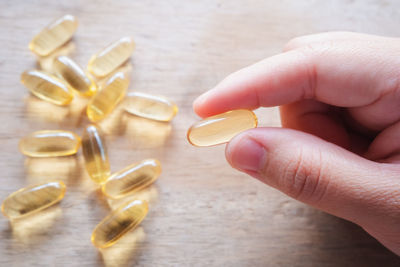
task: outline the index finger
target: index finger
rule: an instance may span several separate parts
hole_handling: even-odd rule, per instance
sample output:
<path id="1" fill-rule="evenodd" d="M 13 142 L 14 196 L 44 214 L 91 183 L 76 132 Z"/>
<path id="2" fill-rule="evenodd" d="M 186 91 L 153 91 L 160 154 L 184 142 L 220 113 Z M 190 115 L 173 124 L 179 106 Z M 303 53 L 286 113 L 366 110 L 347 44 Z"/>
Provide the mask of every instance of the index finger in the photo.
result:
<path id="1" fill-rule="evenodd" d="M 342 107 L 353 107 L 364 106 L 372 103 L 385 93 L 385 89 L 392 89 L 384 81 L 391 78 L 394 73 L 390 66 L 396 65 L 385 62 L 386 52 L 378 47 L 367 47 L 363 41 L 354 43 L 342 43 L 335 46 L 324 44 L 316 44 L 314 48 L 308 46 L 286 52 L 269 58 L 231 74 L 214 88 L 200 96 L 194 103 L 194 109 L 197 114 L 204 117 L 239 108 L 255 109 L 261 106 L 267 107 L 283 105 L 305 99 L 314 99 L 327 104 Z"/>

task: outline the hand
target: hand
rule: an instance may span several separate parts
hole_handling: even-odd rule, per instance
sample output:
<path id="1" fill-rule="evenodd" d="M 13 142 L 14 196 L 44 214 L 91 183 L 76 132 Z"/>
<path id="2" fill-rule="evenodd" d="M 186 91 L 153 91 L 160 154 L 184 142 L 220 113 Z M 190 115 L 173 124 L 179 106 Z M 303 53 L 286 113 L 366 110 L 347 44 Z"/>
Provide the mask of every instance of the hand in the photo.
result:
<path id="1" fill-rule="evenodd" d="M 285 46 L 284 53 L 269 58 L 231 74 L 213 89 L 200 96 L 194 103 L 194 111 L 204 117 L 239 108 L 254 109 L 260 107 L 280 106 L 282 128 L 258 128 L 246 131 L 233 138 L 226 147 L 226 158 L 233 167 L 248 174 L 294 198 L 320 209 L 358 224 L 392 251 L 400 255 L 400 39 L 341 32 L 312 35 L 293 39 Z"/>

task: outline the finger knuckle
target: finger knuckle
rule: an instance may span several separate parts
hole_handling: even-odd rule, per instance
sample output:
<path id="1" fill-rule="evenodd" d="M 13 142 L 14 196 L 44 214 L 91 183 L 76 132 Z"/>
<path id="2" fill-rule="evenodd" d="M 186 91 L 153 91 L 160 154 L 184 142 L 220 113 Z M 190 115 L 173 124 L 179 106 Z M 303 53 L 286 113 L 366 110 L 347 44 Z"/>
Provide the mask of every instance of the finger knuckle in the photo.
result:
<path id="1" fill-rule="evenodd" d="M 292 197 L 301 201 L 314 203 L 320 201 L 323 197 L 325 195 L 329 180 L 324 176 L 320 151 L 307 152 L 307 157 L 302 150 L 299 150 L 293 160 L 289 161 L 285 167 L 281 183 L 285 193 Z"/>

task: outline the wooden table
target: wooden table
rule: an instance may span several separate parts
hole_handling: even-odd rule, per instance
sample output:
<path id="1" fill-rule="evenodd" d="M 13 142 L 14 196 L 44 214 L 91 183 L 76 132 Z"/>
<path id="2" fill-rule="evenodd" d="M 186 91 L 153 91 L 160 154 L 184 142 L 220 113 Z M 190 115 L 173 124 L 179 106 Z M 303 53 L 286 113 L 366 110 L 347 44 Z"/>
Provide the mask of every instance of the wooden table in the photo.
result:
<path id="1" fill-rule="evenodd" d="M 300 35 L 329 30 L 348 30 L 395 36 L 400 36 L 400 1 L 377 1 L 347 0 L 335 1 L 297 0 L 265 1 L 260 0 L 242 1 L 128 1 L 4 1 L 0 1 L 0 169 L 0 200 L 21 187 L 58 178 L 68 184 L 66 198 L 57 206 L 36 216 L 12 224 L 4 217 L 0 217 L 0 266 L 7 266 L 307 266 L 399 266 L 400 260 L 357 226 L 304 205 L 230 168 L 224 158 L 224 147 L 198 148 L 190 146 L 185 137 L 187 128 L 198 119 L 191 109 L 192 101 L 231 72 L 261 59 L 278 53 L 290 38 Z M 48 129 L 67 129 L 80 133 L 88 121 L 83 112 L 87 99 L 76 99 L 70 107 L 58 107 L 39 100 L 29 94 L 19 81 L 22 71 L 36 67 L 36 59 L 27 48 L 30 38 L 53 19 L 67 13 L 78 16 L 80 25 L 73 41 L 71 56 L 85 66 L 90 56 L 109 43 L 125 35 L 133 36 L 138 46 L 133 57 L 130 90 L 134 90 L 166 95 L 179 105 L 180 111 L 171 124 L 157 123 L 130 116 L 118 109 L 100 125 L 106 133 L 112 171 L 118 170 L 131 163 L 150 157 L 158 158 L 162 162 L 163 172 L 156 184 L 137 196 L 150 200 L 150 213 L 140 228 L 130 233 L 112 248 L 100 251 L 91 245 L 90 236 L 95 225 L 119 203 L 105 199 L 83 169 L 81 152 L 72 157 L 43 159 L 28 158 L 18 153 L 18 142 L 21 137 L 35 130 Z M 257 111 L 262 125 L 279 126 L 277 109 L 264 109 Z"/>

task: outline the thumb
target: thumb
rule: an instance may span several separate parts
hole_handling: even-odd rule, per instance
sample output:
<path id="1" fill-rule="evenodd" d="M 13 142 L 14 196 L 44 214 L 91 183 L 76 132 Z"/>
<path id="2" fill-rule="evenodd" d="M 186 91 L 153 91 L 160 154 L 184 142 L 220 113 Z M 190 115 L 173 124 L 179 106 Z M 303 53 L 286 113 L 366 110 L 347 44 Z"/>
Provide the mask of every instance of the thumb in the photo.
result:
<path id="1" fill-rule="evenodd" d="M 389 164 L 382 164 L 370 161 L 356 155 L 340 147 L 312 135 L 290 129 L 274 128 L 256 128 L 242 133 L 231 140 L 226 149 L 226 158 L 233 167 L 250 175 L 296 199 L 332 214 L 354 222 L 364 227 L 367 231 L 377 225 L 382 226 L 382 217 L 392 213 L 397 214 L 398 205 L 392 205 L 399 202 L 400 198 L 399 193 L 394 190 L 397 178 L 395 174 L 399 170 L 393 170 Z"/>

